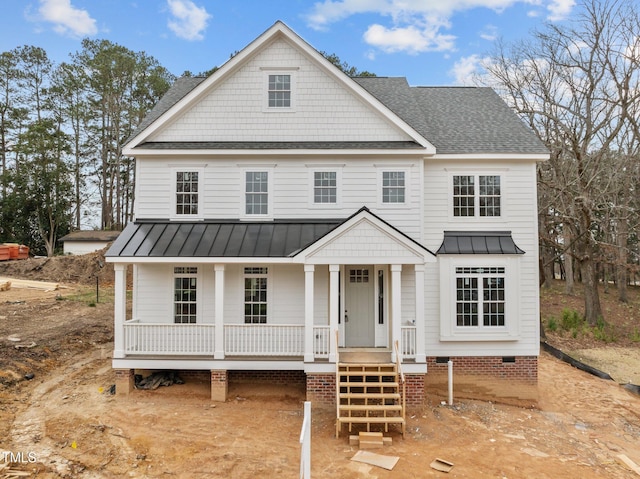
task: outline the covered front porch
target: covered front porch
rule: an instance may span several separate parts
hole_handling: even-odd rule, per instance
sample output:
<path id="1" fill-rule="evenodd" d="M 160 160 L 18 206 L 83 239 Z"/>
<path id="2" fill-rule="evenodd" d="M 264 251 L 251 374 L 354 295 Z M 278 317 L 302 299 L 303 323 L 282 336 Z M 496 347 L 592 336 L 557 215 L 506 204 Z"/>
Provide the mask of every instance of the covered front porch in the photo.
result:
<path id="1" fill-rule="evenodd" d="M 435 261 L 435 255 L 413 240 L 364 208 L 345 220 L 319 223 L 223 223 L 183 224 L 143 223 L 127 227 L 108 253 L 107 260 L 115 264 L 115 291 L 114 366 L 157 363 L 188 365 L 190 361 L 211 369 L 237 367 L 260 369 L 259 364 L 280 365 L 284 368 L 309 369 L 310 365 L 336 363 L 338 348 L 373 348 L 389 351 L 391 359 L 425 364 L 425 268 Z M 127 269 L 133 268 L 133 304 L 131 316 L 127 318 Z"/>

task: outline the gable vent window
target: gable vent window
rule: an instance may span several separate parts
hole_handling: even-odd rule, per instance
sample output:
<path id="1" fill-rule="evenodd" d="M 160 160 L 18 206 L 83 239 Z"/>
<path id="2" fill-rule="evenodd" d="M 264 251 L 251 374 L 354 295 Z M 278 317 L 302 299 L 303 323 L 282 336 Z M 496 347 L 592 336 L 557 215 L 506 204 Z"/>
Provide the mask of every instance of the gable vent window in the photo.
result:
<path id="1" fill-rule="evenodd" d="M 269 108 L 291 108 L 291 75 L 287 74 L 270 74 L 268 77 L 268 104 Z"/>

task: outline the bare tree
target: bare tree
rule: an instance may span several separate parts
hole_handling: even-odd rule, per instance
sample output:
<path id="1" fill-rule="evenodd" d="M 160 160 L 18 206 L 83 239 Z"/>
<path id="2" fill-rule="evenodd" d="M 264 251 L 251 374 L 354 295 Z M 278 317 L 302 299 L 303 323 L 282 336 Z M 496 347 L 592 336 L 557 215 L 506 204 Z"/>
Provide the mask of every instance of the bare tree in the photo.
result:
<path id="1" fill-rule="evenodd" d="M 624 173 L 624 166 L 613 161 L 637 156 L 637 151 L 631 151 L 628 146 L 639 141 L 637 124 L 640 95 L 639 73 L 640 33 L 637 10 L 633 1 L 608 1 L 588 0 L 580 6 L 578 15 L 566 26 L 548 24 L 543 30 L 534 33 L 531 39 L 508 46 L 501 44 L 486 67 L 491 77 L 496 80 L 505 97 L 551 149 L 551 160 L 539 167 L 541 196 L 549 203 L 540 205 L 540 215 L 553 215 L 553 222 L 560 221 L 564 243 L 560 246 L 578 263 L 585 292 L 585 318 L 592 325 L 603 318 L 599 299 L 597 264 L 601 253 L 598 235 L 604 210 L 610 208 L 611 200 L 622 185 L 617 176 L 611 174 L 611 168 Z M 627 234 L 621 224 L 625 217 L 617 215 L 618 242 L 624 243 Z M 620 139 L 632 137 L 632 143 Z M 549 217 L 541 223 L 549 224 Z"/>

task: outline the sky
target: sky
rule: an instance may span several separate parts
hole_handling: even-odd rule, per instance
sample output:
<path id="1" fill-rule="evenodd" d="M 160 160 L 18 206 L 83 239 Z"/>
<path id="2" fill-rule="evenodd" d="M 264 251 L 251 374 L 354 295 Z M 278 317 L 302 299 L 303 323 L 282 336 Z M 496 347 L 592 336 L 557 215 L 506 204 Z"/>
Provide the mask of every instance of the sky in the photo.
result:
<path id="1" fill-rule="evenodd" d="M 563 22 L 576 13 L 578 7 L 575 0 L 323 0 L 314 2 L 302 0 L 1 0 L 0 53 L 24 45 L 41 46 L 55 64 L 69 60 L 71 54 L 80 51 L 82 38 L 106 39 L 137 52 L 143 51 L 155 58 L 172 73 L 179 76 L 185 71 L 202 72 L 224 63 L 233 53 L 242 49 L 280 19 L 317 50 L 335 54 L 350 65 L 383 76 L 405 76 L 411 85 L 462 85 L 471 83 L 471 78 L 483 57 L 490 53 L 496 40 L 515 41 L 526 38 L 529 32 L 547 22 Z"/>

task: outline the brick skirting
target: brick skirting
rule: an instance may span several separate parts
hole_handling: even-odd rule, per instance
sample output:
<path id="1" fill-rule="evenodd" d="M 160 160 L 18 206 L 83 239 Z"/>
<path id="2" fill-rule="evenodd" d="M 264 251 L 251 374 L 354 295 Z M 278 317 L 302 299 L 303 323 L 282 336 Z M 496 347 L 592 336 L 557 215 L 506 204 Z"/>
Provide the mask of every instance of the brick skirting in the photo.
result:
<path id="1" fill-rule="evenodd" d="M 531 406 L 537 404 L 538 394 L 537 384 L 538 374 L 538 356 L 521 356 L 511 357 L 493 356 L 491 357 L 427 357 L 428 371 L 426 378 L 426 395 L 441 398 L 448 398 L 448 369 L 447 360 L 451 360 L 453 364 L 453 393 L 454 399 L 479 399 L 523 406 Z"/>

